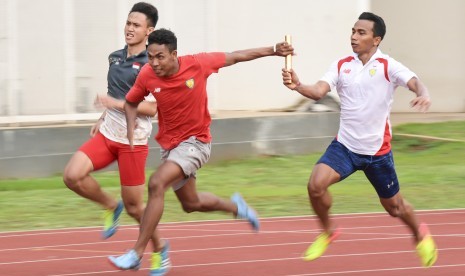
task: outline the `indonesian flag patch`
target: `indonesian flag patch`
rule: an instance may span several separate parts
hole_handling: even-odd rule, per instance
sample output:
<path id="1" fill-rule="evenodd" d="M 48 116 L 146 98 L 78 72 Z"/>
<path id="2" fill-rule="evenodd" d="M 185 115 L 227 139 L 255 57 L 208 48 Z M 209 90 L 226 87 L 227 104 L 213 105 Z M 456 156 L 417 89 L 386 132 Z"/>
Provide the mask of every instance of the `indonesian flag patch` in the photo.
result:
<path id="1" fill-rule="evenodd" d="M 133 69 L 139 70 L 140 68 L 140 63 L 136 62 L 134 62 L 132 66 Z"/>

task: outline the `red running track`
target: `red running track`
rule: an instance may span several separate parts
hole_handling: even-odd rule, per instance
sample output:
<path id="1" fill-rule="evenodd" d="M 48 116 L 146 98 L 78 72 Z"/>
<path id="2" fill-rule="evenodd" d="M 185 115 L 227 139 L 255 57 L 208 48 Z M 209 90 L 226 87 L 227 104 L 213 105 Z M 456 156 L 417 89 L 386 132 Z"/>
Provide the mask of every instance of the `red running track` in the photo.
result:
<path id="1" fill-rule="evenodd" d="M 335 215 L 336 220 L 342 231 L 341 236 L 330 247 L 324 256 L 312 262 L 302 261 L 301 255 L 319 232 L 315 217 L 308 216 L 299 217 L 266 218 L 261 220 L 262 230 L 258 234 L 251 231 L 247 223 L 235 220 L 160 224 L 161 235 L 170 241 L 173 266 L 168 275 L 213 276 L 233 275 L 274 276 L 347 275 L 374 275 L 378 276 L 393 275 L 465 275 L 465 209 L 449 210 L 418 211 L 419 218 L 428 224 L 439 248 L 439 257 L 435 266 L 428 269 L 421 267 L 415 252 L 413 240 L 408 230 L 400 221 L 381 213 Z M 115 270 L 107 261 L 107 256 L 120 254 L 132 246 L 138 233 L 137 226 L 122 226 L 115 236 L 106 241 L 100 240 L 100 228 L 85 228 L 16 232 L 0 232 L 0 276 L 32 276 L 111 275 L 124 276 L 148 275 L 148 255 L 144 257 L 143 268 L 137 272 L 129 271 L 122 272 Z"/>

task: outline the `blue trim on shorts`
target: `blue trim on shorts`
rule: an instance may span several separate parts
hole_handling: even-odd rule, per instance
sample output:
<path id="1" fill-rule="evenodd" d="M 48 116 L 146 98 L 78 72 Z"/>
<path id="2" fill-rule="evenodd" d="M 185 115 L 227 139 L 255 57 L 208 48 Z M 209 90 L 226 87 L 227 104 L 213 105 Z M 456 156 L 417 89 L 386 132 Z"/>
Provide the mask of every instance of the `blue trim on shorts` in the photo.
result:
<path id="1" fill-rule="evenodd" d="M 329 166 L 337 172 L 340 176 L 340 181 L 348 177 L 356 171 L 361 170 L 364 172 L 367 178 L 375 189 L 380 198 L 391 198 L 399 192 L 400 188 L 394 164 L 392 151 L 390 151 L 386 154 L 378 156 L 364 155 L 355 153 L 351 151 L 346 147 L 335 139 L 334 139 L 325 152 L 317 162 L 316 164 L 323 163 Z"/>

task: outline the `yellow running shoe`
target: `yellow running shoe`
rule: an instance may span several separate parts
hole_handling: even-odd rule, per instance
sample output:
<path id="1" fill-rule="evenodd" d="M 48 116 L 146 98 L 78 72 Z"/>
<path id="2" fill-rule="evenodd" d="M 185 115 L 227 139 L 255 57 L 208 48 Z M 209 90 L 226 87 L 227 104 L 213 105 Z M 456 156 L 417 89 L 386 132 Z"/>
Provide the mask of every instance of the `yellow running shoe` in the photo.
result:
<path id="1" fill-rule="evenodd" d="M 152 276 L 163 276 L 167 274 L 171 267 L 171 264 L 169 256 L 169 252 L 170 248 L 169 243 L 166 239 L 165 241 L 165 245 L 161 251 L 159 252 L 153 252 L 151 258 L 151 265 L 149 275 Z"/>
<path id="2" fill-rule="evenodd" d="M 430 233 L 426 224 L 422 223 L 420 226 L 419 231 L 424 234 L 424 238 L 417 244 L 416 249 L 417 253 L 420 258 L 421 262 L 424 267 L 429 267 L 433 266 L 436 261 L 438 256 L 437 249 L 436 245 Z"/>
<path id="3" fill-rule="evenodd" d="M 319 235 L 311 245 L 306 251 L 303 258 L 307 261 L 312 261 L 322 256 L 327 249 L 330 243 L 332 243 L 340 234 L 340 229 L 335 229 L 331 235 L 325 232 Z"/>
<path id="4" fill-rule="evenodd" d="M 124 208 L 123 202 L 119 201 L 115 210 L 105 210 L 104 215 L 103 213 L 104 225 L 102 235 L 103 239 L 107 239 L 115 234 L 119 225 L 120 217 L 122 212 Z"/>

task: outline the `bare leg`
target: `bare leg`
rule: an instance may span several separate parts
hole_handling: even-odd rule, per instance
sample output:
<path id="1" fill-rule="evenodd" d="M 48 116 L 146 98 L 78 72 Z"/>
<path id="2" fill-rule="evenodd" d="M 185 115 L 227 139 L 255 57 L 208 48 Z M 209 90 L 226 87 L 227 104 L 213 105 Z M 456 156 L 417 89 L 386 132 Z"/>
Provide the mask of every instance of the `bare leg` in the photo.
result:
<path id="1" fill-rule="evenodd" d="M 237 205 L 229 200 L 225 200 L 219 197 L 214 194 L 207 192 L 197 192 L 196 187 L 196 180 L 194 177 L 190 177 L 186 184 L 175 192 L 178 199 L 181 203 L 184 211 L 188 213 L 195 212 L 195 211 L 202 212 L 221 211 L 231 213 L 235 216 L 237 216 Z"/>
<path id="2" fill-rule="evenodd" d="M 158 168 L 156 172 L 152 174 L 149 180 L 149 189 L 148 200 L 140 226 L 140 232 L 137 240 L 134 249 L 139 256 L 142 256 L 144 251 L 156 228 L 162 216 L 164 207 L 164 198 L 166 190 L 171 184 L 181 180 L 184 176 L 182 169 L 176 164 L 167 160 Z"/>
<path id="3" fill-rule="evenodd" d="M 324 231 L 328 233 L 332 233 L 333 229 L 333 225 L 330 219 L 329 215 L 329 211 L 332 205 L 332 197 L 328 190 L 329 186 L 334 183 L 338 182 L 340 178 L 339 174 L 327 165 L 321 163 L 314 166 L 307 189 L 311 205 L 315 213 L 318 217 L 321 225 Z"/>
<path id="4" fill-rule="evenodd" d="M 145 185 L 140 185 L 136 186 L 121 186 L 122 193 L 122 197 L 127 213 L 133 218 L 140 224 L 144 213 L 145 207 L 144 201 Z M 162 242 L 157 230 L 155 230 L 151 237 L 152 242 L 154 251 L 158 252 L 162 249 L 164 245 Z"/>
<path id="5" fill-rule="evenodd" d="M 419 232 L 419 224 L 416 216 L 414 212 L 413 208 L 402 196 L 400 192 L 388 199 L 381 198 L 380 201 L 385 209 L 391 216 L 400 218 L 410 229 L 413 234 L 415 238 L 416 243 L 420 242 L 423 238 L 422 233 Z"/>
<path id="6" fill-rule="evenodd" d="M 67 187 L 79 195 L 83 197 L 99 204 L 106 209 L 115 209 L 117 205 L 117 201 L 109 194 L 103 191 L 95 179 L 89 175 L 93 168 L 92 162 L 90 160 L 83 152 L 77 151 L 72 157 L 68 163 L 64 171 L 63 180 Z"/>

